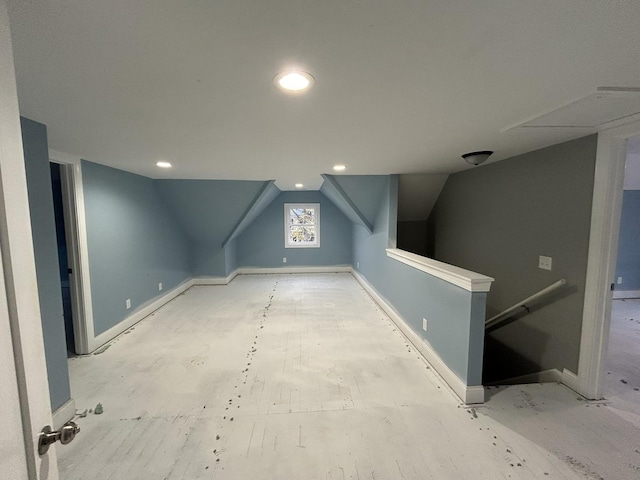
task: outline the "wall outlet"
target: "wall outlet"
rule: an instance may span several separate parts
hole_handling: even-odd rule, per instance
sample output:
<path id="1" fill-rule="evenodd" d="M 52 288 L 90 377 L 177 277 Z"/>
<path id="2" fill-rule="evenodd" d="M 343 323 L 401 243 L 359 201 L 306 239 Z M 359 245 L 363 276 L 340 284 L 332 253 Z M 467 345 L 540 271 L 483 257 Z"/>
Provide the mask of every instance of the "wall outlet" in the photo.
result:
<path id="1" fill-rule="evenodd" d="M 622 284 L 623 282 L 623 278 L 619 276 L 618 278 L 617 276 L 617 284 Z"/>
<path id="2" fill-rule="evenodd" d="M 359 270 L 360 266 L 359 262 L 357 262 L 356 266 Z"/>
<path id="3" fill-rule="evenodd" d="M 161 291 L 163 290 L 163 285 L 160 281 L 160 283 L 158 283 L 158 290 Z"/>
<path id="4" fill-rule="evenodd" d="M 287 263 L 287 258 L 285 257 L 283 257 L 283 263 Z"/>
<path id="5" fill-rule="evenodd" d="M 126 309 L 130 309 L 131 307 L 131 299 L 126 299 L 125 303 L 126 307 Z"/>
<path id="6" fill-rule="evenodd" d="M 423 323 L 422 327 L 424 331 L 428 331 L 427 330 L 428 323 L 426 318 L 423 318 Z"/>
<path id="7" fill-rule="evenodd" d="M 541 269 L 548 270 L 552 270 L 552 257 L 544 256 L 540 255 L 539 258 L 539 263 L 538 267 Z"/>

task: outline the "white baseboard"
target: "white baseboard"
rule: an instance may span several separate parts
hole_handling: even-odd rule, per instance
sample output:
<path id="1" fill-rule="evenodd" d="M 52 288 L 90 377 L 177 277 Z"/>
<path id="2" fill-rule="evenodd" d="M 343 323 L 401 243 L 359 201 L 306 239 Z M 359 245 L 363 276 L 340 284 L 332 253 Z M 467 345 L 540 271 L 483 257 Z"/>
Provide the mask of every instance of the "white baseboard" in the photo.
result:
<path id="1" fill-rule="evenodd" d="M 561 376 L 561 383 L 562 383 L 569 388 L 577 392 L 579 391 L 579 383 L 577 374 L 572 372 L 567 369 L 563 369 Z"/>
<path id="2" fill-rule="evenodd" d="M 70 399 L 64 404 L 55 411 L 52 415 L 53 430 L 57 430 L 74 417 L 76 412 L 76 405 L 74 399 Z"/>
<path id="3" fill-rule="evenodd" d="M 226 277 L 195 277 L 192 279 L 193 285 L 227 285 L 238 275 L 280 274 L 320 273 L 348 273 L 352 271 L 352 266 L 346 266 L 340 265 L 338 266 L 307 266 L 275 267 L 268 268 L 258 267 L 242 267 L 235 270 Z"/>
<path id="4" fill-rule="evenodd" d="M 112 340 L 149 315 L 188 289 L 194 284 L 193 279 L 189 279 L 163 295 L 144 305 L 140 308 L 117 324 L 90 340 L 90 354 Z"/>
<path id="5" fill-rule="evenodd" d="M 494 382 L 492 382 L 488 385 L 514 385 L 536 383 L 551 383 L 562 382 L 562 374 L 559 370 L 554 368 L 538 372 L 512 377 Z"/>
<path id="6" fill-rule="evenodd" d="M 308 273 L 350 273 L 353 268 L 349 265 L 337 265 L 335 266 L 303 266 L 281 267 L 266 268 L 256 267 L 242 267 L 236 270 L 237 274 L 241 275 L 258 274 L 285 274 Z"/>
<path id="7" fill-rule="evenodd" d="M 444 383 L 450 387 L 453 392 L 458 397 L 466 404 L 479 404 L 484 403 L 485 394 L 483 385 L 473 386 L 469 386 L 464 383 L 444 362 L 428 343 L 412 330 L 406 322 L 368 282 L 365 278 L 355 271 L 352 271 L 352 275 L 362 286 L 365 290 L 390 318 L 404 335 L 414 346 L 442 379 Z"/>
<path id="8" fill-rule="evenodd" d="M 560 383 L 577 392 L 578 384 L 577 375 L 567 369 L 559 370 L 554 368 L 542 371 L 510 378 L 491 383 L 490 385 L 514 385 L 536 383 Z"/>
<path id="9" fill-rule="evenodd" d="M 621 291 L 615 290 L 613 292 L 613 299 L 631 299 L 640 298 L 640 290 L 626 290 L 628 291 L 619 290 Z"/>
<path id="10" fill-rule="evenodd" d="M 226 277 L 196 277 L 192 278 L 192 285 L 228 285 L 238 274 L 238 270 L 235 270 Z"/>

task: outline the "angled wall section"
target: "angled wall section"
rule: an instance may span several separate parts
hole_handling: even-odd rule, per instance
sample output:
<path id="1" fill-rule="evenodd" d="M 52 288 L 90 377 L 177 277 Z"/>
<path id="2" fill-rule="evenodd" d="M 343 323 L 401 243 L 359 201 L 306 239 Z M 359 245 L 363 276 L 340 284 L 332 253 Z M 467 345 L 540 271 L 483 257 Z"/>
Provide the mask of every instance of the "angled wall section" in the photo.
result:
<path id="1" fill-rule="evenodd" d="M 207 180 L 155 180 L 161 198 L 189 239 L 190 267 L 194 276 L 227 276 L 230 272 L 227 260 L 233 260 L 232 252 L 225 252 L 223 244 L 238 226 L 241 219 L 248 211 L 256 198 L 268 182 L 256 181 Z"/>
<path id="2" fill-rule="evenodd" d="M 324 181 L 320 190 L 324 195 L 332 201 L 337 208 L 341 210 L 343 214 L 355 224 L 359 224 L 365 228 L 371 233 L 373 232 L 373 222 L 363 214 L 333 176 L 322 174 Z"/>
<path id="3" fill-rule="evenodd" d="M 275 184 L 274 180 L 265 183 L 263 187 L 258 193 L 249 207 L 245 212 L 227 237 L 221 246 L 224 248 L 233 240 L 243 232 L 275 199 L 281 192 Z"/>

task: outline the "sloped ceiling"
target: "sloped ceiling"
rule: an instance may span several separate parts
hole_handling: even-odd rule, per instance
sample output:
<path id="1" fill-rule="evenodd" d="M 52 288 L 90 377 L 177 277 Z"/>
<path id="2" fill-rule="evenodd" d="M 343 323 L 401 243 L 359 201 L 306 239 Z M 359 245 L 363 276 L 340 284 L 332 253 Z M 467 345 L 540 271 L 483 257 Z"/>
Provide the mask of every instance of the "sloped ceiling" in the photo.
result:
<path id="1" fill-rule="evenodd" d="M 269 182 L 249 181 L 183 180 L 157 180 L 156 185 L 161 197 L 191 241 L 198 245 L 207 245 L 211 248 L 220 248 L 225 240 L 233 231 L 258 196 Z"/>
<path id="2" fill-rule="evenodd" d="M 353 222 L 363 226 L 372 233 L 375 224 L 377 215 L 384 192 L 389 180 L 389 176 L 355 176 L 345 175 L 335 176 L 323 174 L 324 182 L 320 190 L 328 198 Z"/>
<path id="3" fill-rule="evenodd" d="M 222 247 L 241 234 L 277 197 L 281 192 L 275 185 L 275 181 L 265 182 L 263 187 L 258 193 L 246 211 L 239 220 L 234 228 L 224 241 Z"/>
<path id="4" fill-rule="evenodd" d="M 123 0 L 96 1 L 76 0 L 41 1 L 8 0 L 21 114 L 47 125 L 51 148 L 117 168 L 155 178 L 259 180 L 275 179 L 280 189 L 290 190 L 297 181 L 317 190 L 334 163 L 346 163 L 349 174 L 453 173 L 470 168 L 459 156 L 468 151 L 488 149 L 496 151 L 490 162 L 591 133 L 594 129 L 503 129 L 588 95 L 602 86 L 640 87 L 640 62 L 635 61 L 640 50 L 640 2 L 625 0 L 595 1 L 473 1 L 293 0 L 141 1 Z M 315 76 L 315 87 L 305 95 L 287 96 L 273 86 L 273 78 L 279 71 L 296 65 Z M 156 160 L 170 160 L 175 166 L 169 171 L 157 170 Z"/>
<path id="5" fill-rule="evenodd" d="M 417 175 L 399 175 L 398 182 L 398 221 L 414 221 L 427 220 L 431 212 L 449 175 Z"/>

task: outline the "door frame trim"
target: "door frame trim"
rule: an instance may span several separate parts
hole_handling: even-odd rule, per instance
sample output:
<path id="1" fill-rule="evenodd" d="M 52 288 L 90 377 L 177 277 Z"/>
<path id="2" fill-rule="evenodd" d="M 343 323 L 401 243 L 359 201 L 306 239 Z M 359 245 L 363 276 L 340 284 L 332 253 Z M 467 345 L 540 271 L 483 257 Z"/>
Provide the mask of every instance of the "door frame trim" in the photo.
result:
<path id="1" fill-rule="evenodd" d="M 598 135 L 589 242 L 588 258 L 578 372 L 578 392 L 590 399 L 602 399 L 604 365 L 608 346 L 610 324 L 612 293 L 609 286 L 614 282 L 622 201 L 627 139 L 640 135 L 640 121 L 636 119 L 632 122 L 601 131 Z"/>
<path id="2" fill-rule="evenodd" d="M 98 347 L 95 342 L 89 260 L 84 195 L 81 158 L 76 156 L 50 149 L 49 154 L 50 161 L 61 165 L 63 198 L 67 244 L 71 244 L 73 248 L 68 249 L 69 258 L 74 274 L 74 280 L 80 280 L 71 282 L 71 288 L 75 347 L 77 354 L 89 354 Z"/>

